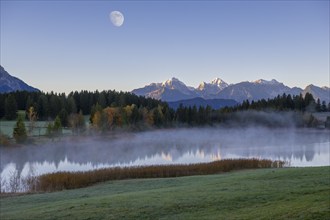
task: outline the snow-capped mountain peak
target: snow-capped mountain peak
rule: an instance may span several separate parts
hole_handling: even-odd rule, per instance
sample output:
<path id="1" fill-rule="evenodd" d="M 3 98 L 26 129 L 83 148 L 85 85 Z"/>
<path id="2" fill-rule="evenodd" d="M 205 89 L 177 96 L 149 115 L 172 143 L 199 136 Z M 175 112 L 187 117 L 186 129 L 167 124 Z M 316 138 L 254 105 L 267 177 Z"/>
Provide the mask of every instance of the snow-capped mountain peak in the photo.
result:
<path id="1" fill-rule="evenodd" d="M 211 81 L 211 84 L 216 85 L 221 89 L 219 90 L 221 90 L 227 87 L 228 85 L 226 82 L 219 78 L 215 78 L 215 79 Z"/>
<path id="2" fill-rule="evenodd" d="M 212 80 L 211 83 L 207 83 L 203 81 L 202 84 L 201 82 L 197 88 L 199 90 L 204 90 L 208 88 L 206 87 L 212 87 L 216 86 L 217 87 L 221 90 L 229 85 L 226 82 L 219 78 L 216 78 Z"/>
<path id="3" fill-rule="evenodd" d="M 280 84 L 277 80 L 273 79 L 269 81 L 263 79 L 259 79 L 259 80 L 254 81 L 254 83 L 259 84 L 271 85 L 275 85 Z"/>
<path id="4" fill-rule="evenodd" d="M 223 80 L 219 78 L 216 78 L 212 80 L 211 83 L 212 84 L 220 85 L 221 84 L 227 84 L 227 83 L 223 81 Z"/>
<path id="5" fill-rule="evenodd" d="M 174 77 L 171 78 L 161 83 L 153 83 L 149 85 L 142 88 L 136 89 L 132 91 L 135 94 L 162 100 L 171 101 L 181 100 L 188 99 L 191 97 L 198 97 L 198 93 L 197 95 L 195 88 L 189 87 L 187 86 L 182 82 L 178 79 Z"/>
<path id="6" fill-rule="evenodd" d="M 294 95 L 304 94 L 307 92 L 311 93 L 316 99 L 318 98 L 323 101 L 330 102 L 330 88 L 326 87 L 319 87 L 312 85 L 307 86 L 303 91 L 301 88 L 295 87 L 291 88 L 274 79 L 269 81 L 267 80 L 261 79 L 254 81 L 246 81 L 229 85 L 218 77 L 210 82 L 212 83 L 203 82 L 196 88 L 191 87 L 186 85 L 177 78 L 174 77 L 161 83 L 154 83 L 144 87 L 131 91 L 135 94 L 158 99 L 165 101 L 175 101 L 189 99 L 198 97 L 206 99 L 233 99 L 239 102 L 241 102 L 247 99 L 254 100 L 273 98 L 284 93 Z"/>
<path id="7" fill-rule="evenodd" d="M 202 84 L 201 82 L 197 88 L 197 90 L 204 90 L 206 88 L 207 84 L 206 82 L 202 82 Z"/>
<path id="8" fill-rule="evenodd" d="M 187 87 L 183 82 L 178 79 L 174 77 L 172 77 L 172 78 L 163 82 L 161 86 L 164 88 L 172 90 L 177 90 L 184 94 L 189 94 L 194 91 L 191 90 L 191 88 Z"/>
<path id="9" fill-rule="evenodd" d="M 216 93 L 217 94 L 222 90 L 227 87 L 228 87 L 228 84 L 221 79 L 219 78 L 217 78 L 213 80 L 212 79 L 211 83 L 207 83 L 203 81 L 204 82 L 200 83 L 196 90 L 200 96 L 207 99 L 208 98 L 212 98 L 216 97 Z"/>
<path id="10" fill-rule="evenodd" d="M 172 87 L 178 85 L 183 86 L 187 86 L 177 78 L 173 77 L 172 78 L 167 80 L 162 83 L 162 86 L 165 87 Z"/>

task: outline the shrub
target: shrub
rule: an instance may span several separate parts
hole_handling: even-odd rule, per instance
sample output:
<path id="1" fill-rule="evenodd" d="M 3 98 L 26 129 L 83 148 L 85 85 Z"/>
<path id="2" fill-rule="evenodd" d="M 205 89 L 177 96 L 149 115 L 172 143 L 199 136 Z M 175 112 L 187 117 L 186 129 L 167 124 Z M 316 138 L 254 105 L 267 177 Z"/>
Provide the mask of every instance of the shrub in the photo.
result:
<path id="1" fill-rule="evenodd" d="M 0 146 L 9 146 L 10 145 L 10 141 L 8 136 L 1 133 L 0 134 Z"/>

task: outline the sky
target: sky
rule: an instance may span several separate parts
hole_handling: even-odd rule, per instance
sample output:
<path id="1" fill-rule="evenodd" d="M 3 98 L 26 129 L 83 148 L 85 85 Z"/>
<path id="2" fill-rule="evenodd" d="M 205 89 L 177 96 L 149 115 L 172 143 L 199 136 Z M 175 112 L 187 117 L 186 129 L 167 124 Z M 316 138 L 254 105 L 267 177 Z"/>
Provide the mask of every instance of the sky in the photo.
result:
<path id="1" fill-rule="evenodd" d="M 310 84 L 321 86 L 329 86 L 329 1 L 169 1 L 53 1 L 11 1 L 1 0 L 0 56 L 1 65 L 12 75 L 45 92 L 51 91 L 68 93 L 77 90 L 115 90 L 130 91 L 154 82 L 161 82 L 175 76 L 188 85 L 196 87 L 203 81 L 208 82 L 217 77 L 228 83 L 237 83 L 243 81 L 253 81 L 261 78 L 268 80 L 275 79 L 291 87 L 296 86 L 303 88 Z M 112 24 L 109 15 L 113 11 L 120 11 L 124 16 L 124 24 L 118 27 Z"/>

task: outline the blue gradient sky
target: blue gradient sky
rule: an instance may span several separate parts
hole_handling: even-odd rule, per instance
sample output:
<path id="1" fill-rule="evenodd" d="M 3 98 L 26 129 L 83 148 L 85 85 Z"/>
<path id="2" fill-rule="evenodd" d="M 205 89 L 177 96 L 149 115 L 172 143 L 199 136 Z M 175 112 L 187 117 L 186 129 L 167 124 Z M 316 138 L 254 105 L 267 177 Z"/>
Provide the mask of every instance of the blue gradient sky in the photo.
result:
<path id="1" fill-rule="evenodd" d="M 22 79 L 28 83 L 44 91 L 68 92 L 74 90 L 94 90 L 113 89 L 127 91 L 143 86 L 152 82 L 160 82 L 174 76 L 191 86 L 196 86 L 203 81 L 209 81 L 218 76 L 228 83 L 256 80 L 260 78 L 269 80 L 274 78 L 286 85 L 304 87 L 311 83 L 320 86 L 329 86 L 329 1 L 233 1 L 163 1 L 159 2 L 143 1 L 53 1 L 49 2 L 35 1 L 1 1 L 1 65 L 10 73 Z M 114 10 L 120 10 L 125 16 L 125 23 L 119 28 L 112 25 L 109 18 L 109 13 Z"/>

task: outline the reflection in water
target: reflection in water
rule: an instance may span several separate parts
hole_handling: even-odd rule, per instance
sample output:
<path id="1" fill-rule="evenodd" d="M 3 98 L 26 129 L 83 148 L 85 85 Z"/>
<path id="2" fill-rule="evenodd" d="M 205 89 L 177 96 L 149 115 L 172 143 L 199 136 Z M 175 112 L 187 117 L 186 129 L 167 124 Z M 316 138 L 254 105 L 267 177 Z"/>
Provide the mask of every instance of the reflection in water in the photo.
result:
<path id="1" fill-rule="evenodd" d="M 167 161 L 173 162 L 173 158 L 172 158 L 171 154 L 162 152 L 161 155 L 162 159 L 166 160 Z"/>
<path id="2" fill-rule="evenodd" d="M 186 129 L 166 130 L 126 134 L 114 137 L 104 138 L 99 137 L 64 140 L 40 146 L 25 146 L 17 148 L 0 148 L 0 163 L 1 177 L 5 178 L 16 170 L 23 175 L 27 175 L 33 167 L 35 174 L 39 175 L 46 173 L 60 171 L 83 171 L 100 168 L 118 166 L 135 166 L 159 164 L 177 164 L 198 163 L 230 158 L 247 158 L 278 159 L 290 162 L 291 166 L 324 166 L 329 165 L 329 131 L 323 130 L 274 130 L 262 128 L 236 129 L 204 128 L 206 129 Z"/>

